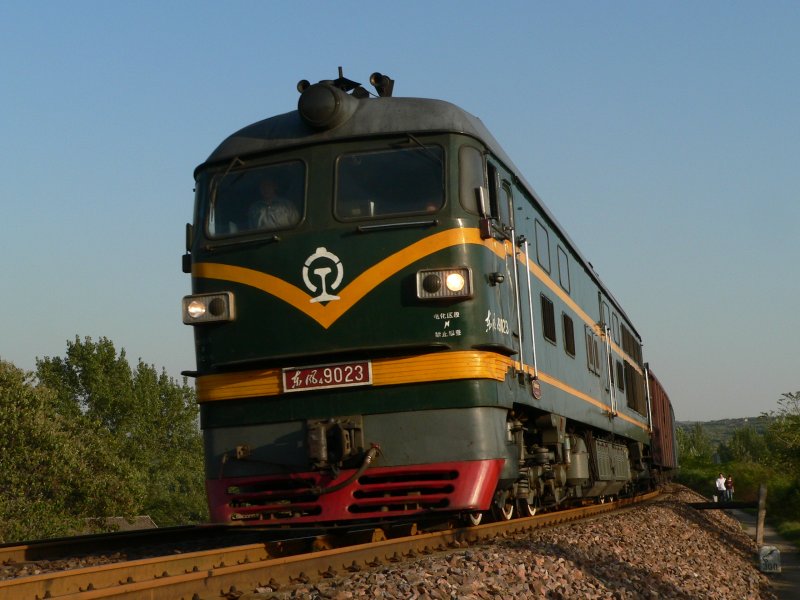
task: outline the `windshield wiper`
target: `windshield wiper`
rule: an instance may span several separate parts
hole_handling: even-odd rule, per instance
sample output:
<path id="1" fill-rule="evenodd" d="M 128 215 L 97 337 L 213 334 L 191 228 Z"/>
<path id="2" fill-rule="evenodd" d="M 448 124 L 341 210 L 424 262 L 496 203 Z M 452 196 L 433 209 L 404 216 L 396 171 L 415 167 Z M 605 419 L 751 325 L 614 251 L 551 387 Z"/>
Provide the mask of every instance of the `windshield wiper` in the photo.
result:
<path id="1" fill-rule="evenodd" d="M 424 145 L 417 137 L 410 133 L 407 134 L 409 140 L 413 142 L 421 148 L 426 154 L 434 159 L 437 164 L 442 165 L 442 161 L 440 156 L 429 147 Z"/>
<path id="2" fill-rule="evenodd" d="M 360 225 L 356 228 L 360 233 L 364 233 L 377 230 L 394 229 L 414 227 L 425 227 L 436 226 L 440 223 L 438 219 L 429 219 L 431 220 L 384 223 L 365 225 Z"/>
<path id="3" fill-rule="evenodd" d="M 225 238 L 209 242 L 204 245 L 203 249 L 210 252 L 217 250 L 224 250 L 231 247 L 239 247 L 247 245 L 259 245 L 279 242 L 283 239 L 277 234 L 273 234 L 269 236 L 253 237 L 243 237 Z"/>
<path id="4" fill-rule="evenodd" d="M 245 162 L 237 156 L 232 159 L 227 168 L 221 177 L 217 176 L 212 177 L 210 195 L 210 204 L 211 214 L 213 214 L 213 210 L 215 206 L 216 198 L 219 186 L 219 182 L 223 181 L 234 167 L 239 166 L 245 166 Z"/>

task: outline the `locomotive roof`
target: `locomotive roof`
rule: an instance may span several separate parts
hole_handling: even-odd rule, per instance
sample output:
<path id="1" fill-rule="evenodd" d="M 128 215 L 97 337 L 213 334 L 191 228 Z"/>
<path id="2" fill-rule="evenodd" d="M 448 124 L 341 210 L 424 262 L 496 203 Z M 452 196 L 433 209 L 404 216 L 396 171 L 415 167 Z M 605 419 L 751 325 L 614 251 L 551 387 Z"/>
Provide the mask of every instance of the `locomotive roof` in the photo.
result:
<path id="1" fill-rule="evenodd" d="M 306 124 L 297 110 L 267 118 L 242 128 L 224 140 L 195 171 L 195 177 L 200 169 L 210 164 L 228 163 L 233 159 L 301 146 L 383 135 L 404 134 L 458 133 L 470 136 L 482 142 L 518 179 L 519 184 L 532 196 L 553 226 L 565 240 L 590 275 L 604 291 L 632 327 L 631 322 L 618 302 L 591 265 L 565 231 L 480 119 L 449 102 L 435 99 L 392 97 L 381 97 L 358 100 L 352 116 L 341 124 L 331 129 L 317 130 Z"/>
<path id="2" fill-rule="evenodd" d="M 247 126 L 227 138 L 212 153 L 206 162 L 224 162 L 239 156 L 265 152 L 300 145 L 313 144 L 379 135 L 394 134 L 447 132 L 463 133 L 482 140 L 505 162 L 511 162 L 491 134 L 479 119 L 451 103 L 436 99 L 386 97 L 360 100 L 356 106 L 353 116 L 337 127 L 320 131 L 309 127 L 301 118 L 298 110 L 271 117 Z"/>

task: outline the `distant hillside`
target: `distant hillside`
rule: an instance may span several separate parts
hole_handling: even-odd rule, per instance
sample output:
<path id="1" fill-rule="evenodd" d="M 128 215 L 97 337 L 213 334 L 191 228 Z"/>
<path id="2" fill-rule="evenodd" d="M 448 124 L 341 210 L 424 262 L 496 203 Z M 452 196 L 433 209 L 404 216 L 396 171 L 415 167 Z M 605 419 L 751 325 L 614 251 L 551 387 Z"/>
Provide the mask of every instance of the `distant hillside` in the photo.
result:
<path id="1" fill-rule="evenodd" d="M 734 431 L 741 428 L 750 427 L 758 433 L 763 433 L 772 419 L 769 417 L 759 416 L 759 417 L 732 419 L 726 419 L 700 422 L 696 421 L 676 421 L 676 427 L 683 430 L 691 430 L 695 425 L 700 424 L 711 442 L 715 447 L 721 443 L 726 443 L 731 437 Z"/>

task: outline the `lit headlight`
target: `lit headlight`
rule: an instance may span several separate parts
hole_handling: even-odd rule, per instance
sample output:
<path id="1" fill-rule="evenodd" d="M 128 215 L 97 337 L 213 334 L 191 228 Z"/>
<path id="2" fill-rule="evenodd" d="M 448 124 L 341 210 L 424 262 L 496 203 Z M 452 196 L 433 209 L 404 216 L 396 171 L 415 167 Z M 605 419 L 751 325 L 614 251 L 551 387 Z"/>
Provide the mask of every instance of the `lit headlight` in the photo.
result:
<path id="1" fill-rule="evenodd" d="M 446 299 L 467 298 L 472 296 L 470 269 L 464 267 L 459 268 L 426 270 L 417 272 L 417 298 L 422 299 Z"/>
<path id="2" fill-rule="evenodd" d="M 462 291 L 466 285 L 466 281 L 464 277 L 461 273 L 455 272 L 447 275 L 446 280 L 446 286 L 449 291 L 453 293 L 457 293 Z"/>
<path id="3" fill-rule="evenodd" d="M 184 297 L 182 303 L 183 311 L 183 323 L 193 325 L 214 322 L 231 321 L 234 317 L 234 309 L 233 294 L 230 292 L 222 292 L 218 293 L 193 295 Z"/>

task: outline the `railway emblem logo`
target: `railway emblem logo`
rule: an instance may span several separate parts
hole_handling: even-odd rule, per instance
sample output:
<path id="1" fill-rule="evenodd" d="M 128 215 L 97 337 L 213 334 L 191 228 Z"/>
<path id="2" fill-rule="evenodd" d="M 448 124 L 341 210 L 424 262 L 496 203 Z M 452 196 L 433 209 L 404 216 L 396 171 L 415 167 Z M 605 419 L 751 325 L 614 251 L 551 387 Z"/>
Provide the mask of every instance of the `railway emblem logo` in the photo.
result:
<path id="1" fill-rule="evenodd" d="M 312 303 L 326 302 L 340 299 L 339 296 L 333 295 L 329 291 L 335 291 L 339 286 L 343 277 L 343 267 L 339 258 L 324 247 L 318 247 L 315 252 L 306 259 L 302 271 L 302 275 L 304 283 L 309 290 L 314 293 L 321 289 L 320 293 L 309 301 Z M 319 278 L 319 287 L 311 282 L 310 273 Z M 335 277 L 332 282 L 328 283 L 328 276 L 335 271 Z M 311 269 L 311 267 L 315 262 L 319 265 Z"/>

